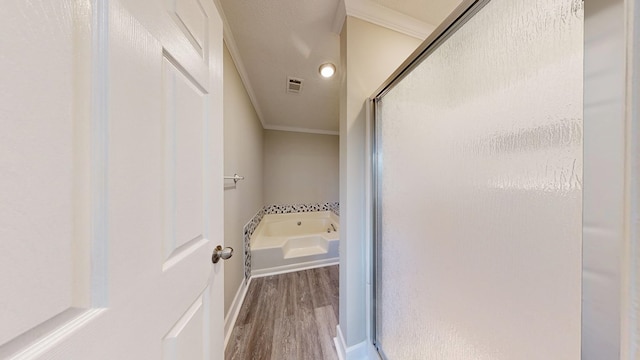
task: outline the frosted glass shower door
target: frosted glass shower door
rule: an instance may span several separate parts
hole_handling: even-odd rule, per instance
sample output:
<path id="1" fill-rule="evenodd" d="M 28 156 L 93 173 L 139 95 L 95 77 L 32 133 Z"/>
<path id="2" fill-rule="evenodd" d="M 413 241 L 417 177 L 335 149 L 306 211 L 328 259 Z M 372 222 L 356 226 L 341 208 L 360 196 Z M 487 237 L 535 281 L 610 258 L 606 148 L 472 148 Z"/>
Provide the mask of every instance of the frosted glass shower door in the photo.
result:
<path id="1" fill-rule="evenodd" d="M 491 0 L 421 60 L 420 64 L 376 100 L 377 208 L 376 321 L 375 340 L 381 354 L 391 360 L 423 359 L 448 360 L 580 359 L 581 328 L 582 144 L 583 2 L 572 0 Z"/>

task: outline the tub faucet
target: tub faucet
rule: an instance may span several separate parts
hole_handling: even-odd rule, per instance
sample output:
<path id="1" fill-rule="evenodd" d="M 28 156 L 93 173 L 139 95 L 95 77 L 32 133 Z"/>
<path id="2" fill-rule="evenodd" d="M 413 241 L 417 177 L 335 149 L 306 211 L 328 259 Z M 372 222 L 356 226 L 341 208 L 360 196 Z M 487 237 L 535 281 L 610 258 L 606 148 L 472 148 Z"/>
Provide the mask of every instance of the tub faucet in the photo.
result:
<path id="1" fill-rule="evenodd" d="M 337 231 L 336 226 L 335 228 L 334 224 L 331 223 L 331 227 L 332 227 L 334 232 Z"/>

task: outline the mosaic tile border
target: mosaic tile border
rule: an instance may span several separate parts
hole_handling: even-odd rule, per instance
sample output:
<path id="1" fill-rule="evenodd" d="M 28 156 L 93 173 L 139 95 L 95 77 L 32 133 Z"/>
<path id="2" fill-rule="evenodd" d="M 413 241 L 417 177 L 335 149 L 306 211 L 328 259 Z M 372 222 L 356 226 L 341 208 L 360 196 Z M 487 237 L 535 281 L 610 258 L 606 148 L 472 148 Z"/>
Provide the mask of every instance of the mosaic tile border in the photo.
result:
<path id="1" fill-rule="evenodd" d="M 304 204 L 278 205 L 274 204 L 272 205 L 268 205 L 264 207 L 265 214 L 276 214 L 299 213 L 309 212 L 324 211 L 331 211 L 339 215 L 339 203 L 336 202 L 332 203 L 326 203 Z"/>
<path id="2" fill-rule="evenodd" d="M 340 215 L 339 206 L 339 202 L 332 202 L 334 203 L 329 203 L 329 210 L 331 211 L 339 217 Z"/>
<path id="3" fill-rule="evenodd" d="M 245 280 L 249 279 L 251 275 L 251 259 L 250 242 L 250 238 L 265 214 L 265 209 L 261 208 L 247 223 L 243 228 L 244 259 L 244 272 Z"/>
<path id="4" fill-rule="evenodd" d="M 282 205 L 273 204 L 265 206 L 256 213 L 243 227 L 244 261 L 244 276 L 247 281 L 251 275 L 251 261 L 250 238 L 264 216 L 268 214 L 276 214 L 297 213 L 323 211 L 331 211 L 339 217 L 339 202 L 332 202 L 330 203 L 300 204 Z"/>

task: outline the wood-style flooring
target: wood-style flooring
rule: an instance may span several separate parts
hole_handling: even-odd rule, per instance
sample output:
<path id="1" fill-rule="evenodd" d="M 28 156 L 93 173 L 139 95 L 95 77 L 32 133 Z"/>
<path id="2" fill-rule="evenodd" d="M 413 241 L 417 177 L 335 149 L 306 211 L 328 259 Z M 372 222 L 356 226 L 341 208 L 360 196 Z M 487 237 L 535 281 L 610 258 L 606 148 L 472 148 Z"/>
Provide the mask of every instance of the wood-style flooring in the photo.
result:
<path id="1" fill-rule="evenodd" d="M 251 282 L 225 352 L 225 360 L 332 360 L 337 358 L 333 339 L 336 335 L 336 328 L 338 316 L 339 270 L 338 265 L 258 278 L 254 278 Z"/>

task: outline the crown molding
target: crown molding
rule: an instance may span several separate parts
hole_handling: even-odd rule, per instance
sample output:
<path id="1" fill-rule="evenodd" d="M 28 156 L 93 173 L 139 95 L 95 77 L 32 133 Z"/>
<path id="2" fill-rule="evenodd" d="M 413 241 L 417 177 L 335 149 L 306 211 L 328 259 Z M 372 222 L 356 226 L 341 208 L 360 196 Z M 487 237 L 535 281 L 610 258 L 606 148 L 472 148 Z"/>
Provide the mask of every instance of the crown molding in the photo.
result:
<path id="1" fill-rule="evenodd" d="M 267 124 L 259 105 L 248 76 L 247 72 L 241 59 L 239 51 L 225 15 L 219 0 L 213 0 L 218 10 L 219 14 L 222 19 L 224 27 L 224 42 L 228 49 L 252 105 L 261 124 L 263 129 L 268 130 L 272 130 L 329 135 L 339 135 L 339 131 L 334 131 L 315 129 L 273 125 Z"/>
<path id="2" fill-rule="evenodd" d="M 339 35 L 341 33 L 342 29 L 346 16 L 346 9 L 344 0 L 340 0 L 337 6 L 336 11 L 332 25 L 332 32 Z"/>
<path id="3" fill-rule="evenodd" d="M 339 135 L 339 131 L 324 130 L 307 128 L 293 127 L 289 126 L 271 125 L 264 126 L 264 130 L 271 130 L 284 131 L 315 134 L 328 135 Z"/>
<path id="4" fill-rule="evenodd" d="M 246 91 L 256 114 L 263 128 L 265 128 L 265 120 L 250 82 L 249 77 L 243 63 L 237 46 L 228 22 L 221 4 L 219 0 L 213 0 L 214 3 L 223 22 L 223 40 L 226 45 Z"/>
<path id="5" fill-rule="evenodd" d="M 332 31 L 337 34 L 341 32 L 346 16 L 352 16 L 395 31 L 423 40 L 434 30 L 435 26 L 420 21 L 414 18 L 378 4 L 371 0 L 340 0 L 336 12 L 332 26 Z M 339 135 L 338 131 L 293 127 L 267 124 L 250 81 L 235 40 L 219 0 L 213 1 L 223 22 L 224 42 L 228 49 L 249 98 L 263 129 L 329 135 Z"/>
<path id="6" fill-rule="evenodd" d="M 342 30 L 342 25 L 346 16 L 351 16 L 419 39 L 424 40 L 437 27 L 431 24 L 426 23 L 404 14 L 381 5 L 371 0 L 341 0 L 336 12 L 336 16 L 334 20 L 332 30 L 338 33 Z"/>

